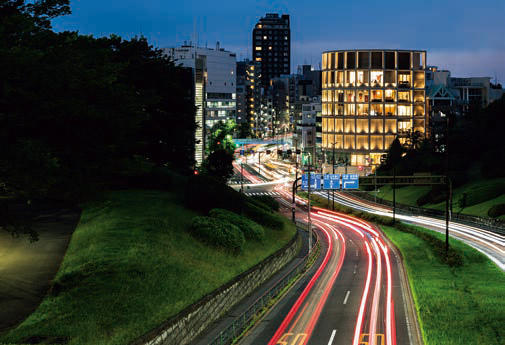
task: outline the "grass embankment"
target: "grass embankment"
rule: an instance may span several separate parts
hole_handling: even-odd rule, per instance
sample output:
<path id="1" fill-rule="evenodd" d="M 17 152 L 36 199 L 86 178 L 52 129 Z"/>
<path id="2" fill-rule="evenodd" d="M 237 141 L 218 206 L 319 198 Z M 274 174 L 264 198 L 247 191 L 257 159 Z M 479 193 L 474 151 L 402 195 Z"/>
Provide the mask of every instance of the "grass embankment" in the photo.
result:
<path id="1" fill-rule="evenodd" d="M 477 180 L 474 182 L 468 183 L 453 189 L 453 212 L 483 217 L 489 217 L 488 212 L 492 206 L 505 203 L 505 178 L 498 178 L 487 180 Z M 427 186 L 407 186 L 396 189 L 396 202 L 417 207 L 417 200 L 421 197 L 429 192 L 431 188 Z M 378 197 L 383 199 L 392 201 L 393 197 L 392 187 L 389 185 L 379 187 Z M 427 204 L 422 207 L 445 210 L 445 202 L 433 204 Z M 499 219 L 505 220 L 505 214 L 499 217 Z M 465 203 L 460 202 L 463 198 L 467 199 Z M 373 191 L 369 194 L 374 195 Z"/>
<path id="2" fill-rule="evenodd" d="M 236 255 L 229 251 L 208 245 L 192 237 L 188 231 L 193 217 L 201 214 L 183 206 L 180 193 L 155 191 L 138 190 L 109 192 L 102 201 L 84 204 L 81 220 L 73 236 L 61 267 L 55 279 L 53 290 L 43 301 L 34 313 L 16 328 L 0 336 L 0 342 L 15 343 L 26 342 L 31 337 L 38 336 L 50 343 L 58 339 L 68 339 L 68 344 L 126 344 L 157 326 L 203 296 L 259 262 L 286 244 L 296 232 L 294 227 L 286 218 L 283 231 L 265 227 L 265 238 L 263 242 L 247 241 L 241 253 Z"/>
<path id="3" fill-rule="evenodd" d="M 463 256 L 463 265 L 458 267 L 449 267 L 437 258 L 429 244 L 415 235 L 398 230 L 389 226 L 382 226 L 383 230 L 401 252 L 404 260 L 413 293 L 425 345 L 448 345 L 473 344 L 500 345 L 504 344 L 505 334 L 505 273 L 501 271 L 489 260 L 482 254 L 457 240 L 451 239 L 451 246 Z M 427 232 L 443 241 L 445 236 L 425 229 L 417 228 L 421 231 Z"/>

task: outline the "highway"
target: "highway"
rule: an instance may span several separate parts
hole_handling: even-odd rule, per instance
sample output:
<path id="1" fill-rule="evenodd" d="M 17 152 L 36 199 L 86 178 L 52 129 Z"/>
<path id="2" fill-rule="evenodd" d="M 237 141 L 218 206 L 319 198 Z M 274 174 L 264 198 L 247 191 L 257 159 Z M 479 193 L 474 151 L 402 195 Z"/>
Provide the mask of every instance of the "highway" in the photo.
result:
<path id="1" fill-rule="evenodd" d="M 449 230 L 450 236 L 464 242 L 484 254 L 491 260 L 501 269 L 505 271 L 505 236 L 472 226 L 454 222 L 450 222 Z M 380 205 L 351 196 L 344 193 L 335 193 L 335 202 L 360 210 L 388 217 L 392 217 L 392 210 L 386 206 Z M 416 216 L 398 213 L 402 211 L 396 211 L 396 218 L 403 221 L 425 227 L 445 234 L 446 225 L 444 220 L 422 216 Z M 328 195 L 324 192 L 317 192 L 315 193 L 327 199 Z"/>
<path id="2" fill-rule="evenodd" d="M 311 216 L 314 229 L 321 242 L 321 255 L 311 271 L 294 286 L 278 306 L 272 309 L 269 314 L 250 331 L 240 344 L 296 345 L 311 344 L 351 344 L 382 345 L 405 344 L 417 344 L 417 329 L 409 320 L 407 306 L 409 302 L 405 296 L 407 287 L 400 260 L 389 246 L 379 229 L 361 220 L 322 209 L 312 209 Z M 261 178 L 254 174 L 248 169 L 247 180 L 259 183 L 246 191 L 246 195 L 264 194 L 276 197 L 281 204 L 285 213 L 289 215 L 291 208 L 291 196 L 285 184 L 271 185 L 263 185 L 265 177 Z M 307 221 L 307 212 L 304 200 L 297 198 L 297 220 Z"/>

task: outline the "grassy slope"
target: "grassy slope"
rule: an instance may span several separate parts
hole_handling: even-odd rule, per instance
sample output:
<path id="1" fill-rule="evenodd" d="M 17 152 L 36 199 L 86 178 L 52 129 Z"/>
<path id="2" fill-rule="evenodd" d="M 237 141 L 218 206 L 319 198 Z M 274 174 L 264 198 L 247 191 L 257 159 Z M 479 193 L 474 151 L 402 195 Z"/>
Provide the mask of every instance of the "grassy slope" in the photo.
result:
<path id="1" fill-rule="evenodd" d="M 451 244 L 464 254 L 464 266 L 452 270 L 434 257 L 432 252 L 426 242 L 411 234 L 399 231 L 390 227 L 382 226 L 383 230 L 399 249 L 403 255 L 420 320 L 424 340 L 426 345 L 450 345 L 470 344 L 502 345 L 505 338 L 505 330 L 503 326 L 505 322 L 505 274 L 480 253 L 458 241 L 452 239 Z M 442 234 L 434 233 L 442 239 Z"/>
<path id="2" fill-rule="evenodd" d="M 287 221 L 286 231 L 266 230 L 266 239 L 264 243 L 247 242 L 243 253 L 237 256 L 208 246 L 192 238 L 186 230 L 196 212 L 183 208 L 173 193 L 153 191 L 121 191 L 108 194 L 105 201 L 85 205 L 80 223 L 73 236 L 62 266 L 55 280 L 65 283 L 63 291 L 57 296 L 48 296 L 34 313 L 17 328 L 0 337 L 0 341 L 17 342 L 34 335 L 71 337 L 70 344 L 125 344 L 148 331 L 201 297 L 252 266 L 284 245 L 292 238 L 295 228 Z"/>
<path id="3" fill-rule="evenodd" d="M 460 212 L 466 214 L 487 217 L 487 212 L 491 206 L 501 203 L 505 203 L 505 178 L 498 178 L 489 180 L 478 180 L 472 183 L 468 183 L 453 190 L 453 208 L 454 212 Z M 396 189 L 396 200 L 400 203 L 416 206 L 417 199 L 429 191 L 431 187 L 421 186 L 409 186 Z M 392 200 L 392 187 L 388 185 L 380 188 L 380 192 L 376 196 L 388 200 Z M 424 207 L 441 210 L 445 210 L 445 202 L 425 205 Z M 458 203 L 464 192 L 467 194 L 467 207 L 461 210 Z M 500 219 L 505 219 L 503 215 Z"/>

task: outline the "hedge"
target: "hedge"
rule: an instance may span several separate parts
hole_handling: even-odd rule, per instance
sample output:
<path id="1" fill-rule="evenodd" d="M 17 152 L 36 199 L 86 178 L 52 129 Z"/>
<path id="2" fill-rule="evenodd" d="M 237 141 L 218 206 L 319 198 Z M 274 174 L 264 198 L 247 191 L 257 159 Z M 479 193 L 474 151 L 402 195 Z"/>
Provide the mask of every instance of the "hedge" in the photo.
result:
<path id="1" fill-rule="evenodd" d="M 239 227 L 227 221 L 217 218 L 202 216 L 193 217 L 191 228 L 191 234 L 209 244 L 225 248 L 235 253 L 239 253 L 242 251 L 245 241 L 244 235 Z"/>
<path id="2" fill-rule="evenodd" d="M 493 218 L 495 218 L 505 215 L 505 204 L 499 204 L 492 206 L 488 211 L 488 215 Z"/>
<path id="3" fill-rule="evenodd" d="M 252 196 L 252 199 L 255 199 L 266 205 L 271 209 L 269 210 L 278 211 L 279 209 L 279 203 L 273 197 L 266 195 L 261 195 L 257 196 Z"/>
<path id="4" fill-rule="evenodd" d="M 284 226 L 284 223 L 280 215 L 275 214 L 267 211 L 256 205 L 252 203 L 248 203 L 244 209 L 244 214 L 256 222 L 266 227 L 276 230 L 283 230 Z"/>
<path id="5" fill-rule="evenodd" d="M 233 212 L 223 209 L 215 208 L 210 211 L 209 214 L 210 217 L 221 219 L 230 223 L 238 227 L 243 233 L 246 239 L 250 239 L 259 241 L 263 241 L 265 237 L 265 233 L 263 227 L 255 222 L 251 220 Z"/>

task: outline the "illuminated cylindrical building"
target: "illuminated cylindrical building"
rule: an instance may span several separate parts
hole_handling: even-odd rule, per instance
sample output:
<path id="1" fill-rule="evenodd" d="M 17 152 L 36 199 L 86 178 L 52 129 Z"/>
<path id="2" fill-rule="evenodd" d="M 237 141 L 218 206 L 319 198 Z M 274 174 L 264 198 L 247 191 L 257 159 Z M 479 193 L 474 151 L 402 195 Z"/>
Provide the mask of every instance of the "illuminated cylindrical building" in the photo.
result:
<path id="1" fill-rule="evenodd" d="M 322 57 L 322 151 L 330 154 L 334 147 L 338 156 L 346 155 L 352 166 L 366 166 L 380 164 L 380 156 L 386 152 L 397 135 L 402 143 L 406 142 L 410 133 L 419 132 L 421 138 L 425 138 L 427 126 L 425 84 L 426 51 L 412 50 L 338 50 L 323 52 Z"/>

